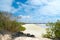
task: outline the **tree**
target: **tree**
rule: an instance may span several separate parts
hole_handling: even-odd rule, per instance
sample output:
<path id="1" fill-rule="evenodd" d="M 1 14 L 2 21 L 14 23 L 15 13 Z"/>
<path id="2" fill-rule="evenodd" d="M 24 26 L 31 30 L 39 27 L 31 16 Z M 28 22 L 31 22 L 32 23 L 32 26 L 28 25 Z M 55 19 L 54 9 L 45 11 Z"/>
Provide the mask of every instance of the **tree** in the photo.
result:
<path id="1" fill-rule="evenodd" d="M 13 32 L 24 31 L 26 28 L 22 26 L 24 23 L 17 22 L 16 20 L 12 20 L 10 19 L 14 16 L 10 13 L 6 12 L 0 12 L 0 31 L 3 30 L 10 31 L 8 32 Z"/>

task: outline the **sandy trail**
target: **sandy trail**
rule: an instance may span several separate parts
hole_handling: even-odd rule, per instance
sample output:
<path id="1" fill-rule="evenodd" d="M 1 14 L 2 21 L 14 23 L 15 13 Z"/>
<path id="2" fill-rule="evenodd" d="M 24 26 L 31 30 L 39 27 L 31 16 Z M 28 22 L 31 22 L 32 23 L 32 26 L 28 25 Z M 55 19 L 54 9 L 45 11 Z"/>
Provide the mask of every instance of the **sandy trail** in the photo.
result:
<path id="1" fill-rule="evenodd" d="M 50 40 L 52 39 L 44 38 L 37 38 L 25 37 L 20 37 L 13 39 L 16 40 Z"/>

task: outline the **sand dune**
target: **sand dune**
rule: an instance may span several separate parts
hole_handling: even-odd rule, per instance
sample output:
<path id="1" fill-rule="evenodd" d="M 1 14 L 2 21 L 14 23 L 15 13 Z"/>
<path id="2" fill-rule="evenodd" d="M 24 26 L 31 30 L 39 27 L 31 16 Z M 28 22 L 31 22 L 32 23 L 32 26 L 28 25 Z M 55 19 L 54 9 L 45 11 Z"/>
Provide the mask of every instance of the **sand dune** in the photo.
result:
<path id="1" fill-rule="evenodd" d="M 0 40 L 50 40 L 52 39 L 44 38 L 39 38 L 27 37 L 17 37 L 13 39 L 13 38 L 10 37 L 12 36 L 7 34 L 3 36 L 1 34 L 0 36 Z"/>

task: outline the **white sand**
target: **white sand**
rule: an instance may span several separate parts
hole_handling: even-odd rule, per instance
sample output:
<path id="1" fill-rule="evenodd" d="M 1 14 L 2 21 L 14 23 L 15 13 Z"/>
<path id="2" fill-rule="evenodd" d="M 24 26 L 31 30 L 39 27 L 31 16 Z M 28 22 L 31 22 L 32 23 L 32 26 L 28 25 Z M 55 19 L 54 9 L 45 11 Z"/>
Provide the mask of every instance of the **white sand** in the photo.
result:
<path id="1" fill-rule="evenodd" d="M 42 34 L 46 34 L 46 28 L 42 27 L 45 26 L 44 24 L 42 25 L 30 24 L 24 24 L 26 25 L 22 25 L 27 29 L 23 32 L 25 33 L 29 33 L 35 35 L 35 36 L 40 38 L 41 36 L 42 38 Z"/>
<path id="2" fill-rule="evenodd" d="M 36 38 L 24 37 L 20 37 L 13 39 L 16 40 L 50 40 L 52 39 L 42 38 Z"/>

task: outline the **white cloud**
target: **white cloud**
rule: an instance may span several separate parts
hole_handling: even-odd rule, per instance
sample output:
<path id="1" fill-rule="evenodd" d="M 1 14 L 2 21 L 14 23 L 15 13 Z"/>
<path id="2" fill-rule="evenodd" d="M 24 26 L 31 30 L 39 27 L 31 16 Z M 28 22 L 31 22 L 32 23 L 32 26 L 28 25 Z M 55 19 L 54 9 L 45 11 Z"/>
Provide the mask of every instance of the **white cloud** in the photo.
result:
<path id="1" fill-rule="evenodd" d="M 6 11 L 12 11 L 13 13 L 18 12 L 18 11 L 23 9 L 24 7 L 24 11 L 27 13 L 32 13 L 33 12 L 32 9 L 34 9 L 35 13 L 35 14 L 40 15 L 38 14 L 48 15 L 52 15 L 50 14 L 54 15 L 59 14 L 60 8 L 60 1 L 58 0 L 28 0 L 27 3 L 32 5 L 28 5 L 22 4 L 18 2 L 16 3 L 19 4 L 20 7 L 17 9 L 16 9 L 12 7 L 11 8 L 12 0 L 4 0 L 6 1 L 2 0 L 0 2 L 0 9 Z M 42 7 L 40 8 L 36 6 L 38 6 Z M 45 5 L 47 6 L 42 6 Z M 20 6 L 20 4 L 21 4 L 21 5 Z M 34 5 L 35 5 L 35 6 L 34 7 Z"/>
<path id="2" fill-rule="evenodd" d="M 24 18 L 31 18 L 31 16 L 29 16 L 19 15 L 19 17 Z"/>
<path id="3" fill-rule="evenodd" d="M 53 15 L 51 16 L 59 14 L 60 10 L 60 1 L 54 1 L 52 2 L 51 2 L 46 6 L 40 10 L 40 13 L 47 15 Z"/>
<path id="4" fill-rule="evenodd" d="M 33 18 L 29 15 L 19 15 L 18 17 L 20 18 L 16 21 L 21 22 L 30 23 L 32 19 L 30 18 Z"/>
<path id="5" fill-rule="evenodd" d="M 13 0 L 0 0 L 0 10 L 5 11 L 6 11 L 10 12 L 12 9 L 11 5 Z"/>
<path id="6" fill-rule="evenodd" d="M 0 10 L 3 10 L 3 11 L 8 11 L 13 13 L 20 13 L 20 14 L 23 14 L 24 13 L 24 14 L 27 14 L 28 16 L 25 15 L 20 15 L 22 17 L 22 19 L 27 19 L 25 20 L 26 22 L 27 20 L 32 21 L 32 22 L 35 21 L 35 22 L 41 21 L 42 22 L 43 20 L 46 21 L 47 20 L 48 21 L 52 19 L 52 20 L 55 20 L 55 19 L 60 19 L 60 18 L 58 18 L 56 16 L 60 15 L 60 0 L 28 0 L 26 3 L 28 3 L 28 5 L 17 2 L 18 5 L 19 5 L 19 8 L 16 9 L 11 6 L 13 0 L 2 0 L 0 1 Z M 43 16 L 48 16 L 48 17 L 43 17 Z M 50 15 L 52 18 L 49 17 Z M 43 19 L 46 19 L 46 20 Z M 32 15 L 30 16 L 30 15 Z M 28 18 L 29 18 L 29 19 Z M 24 21 L 24 20 L 23 20 Z M 33 20 L 33 21 L 32 20 Z"/>
<path id="7" fill-rule="evenodd" d="M 31 5 L 38 5 L 42 6 L 41 8 L 37 9 L 36 9 L 35 13 L 39 15 L 40 14 L 45 15 L 49 15 L 47 16 L 52 15 L 54 15 L 59 14 L 60 10 L 60 1 L 58 0 L 30 0 Z M 44 4 L 45 6 L 42 5 Z"/>
<path id="8" fill-rule="evenodd" d="M 60 1 L 52 1 L 54 2 L 50 2 L 48 5 L 41 9 L 43 13 L 44 12 L 45 14 L 52 15 L 60 14 L 58 13 L 60 10 Z"/>
<path id="9" fill-rule="evenodd" d="M 50 16 L 56 16 L 60 15 L 60 0 L 30 0 L 31 4 L 34 5 L 38 5 L 38 3 L 40 7 L 37 9 L 35 7 L 35 12 L 33 13 L 36 13 L 31 15 L 39 16 L 43 15 Z M 31 12 L 33 12 L 32 10 Z"/>
<path id="10" fill-rule="evenodd" d="M 37 22 L 40 21 L 41 22 L 43 21 L 43 22 L 46 22 L 46 21 L 53 21 L 54 20 L 56 21 L 57 19 L 60 19 L 60 18 L 57 18 L 56 16 L 60 15 L 60 0 L 29 0 L 27 2 L 30 5 L 24 5 L 23 3 L 22 6 L 19 6 L 25 9 L 24 10 L 28 14 L 32 16 L 32 18 L 31 17 L 29 21 L 33 22 L 33 20 L 35 20 L 35 22 Z M 43 15 L 47 16 L 47 17 L 43 17 Z M 48 17 L 51 16 L 52 18 Z M 18 10 L 21 10 L 18 8 Z M 38 17 L 40 17 L 40 19 Z M 46 19 L 45 21 L 44 19 Z M 41 16 L 42 15 L 42 17 Z M 36 16 L 34 17 L 34 16 Z M 32 10 L 33 9 L 33 10 Z M 36 17 L 36 18 L 35 17 Z M 42 17 L 43 17 L 43 18 Z M 27 19 L 28 20 L 28 19 Z M 52 20 L 51 20 L 52 19 Z M 26 21 L 26 20 L 25 20 Z"/>
<path id="11" fill-rule="evenodd" d="M 31 5 L 40 5 L 48 3 L 47 2 L 47 0 L 28 0 L 27 3 L 29 3 Z"/>

